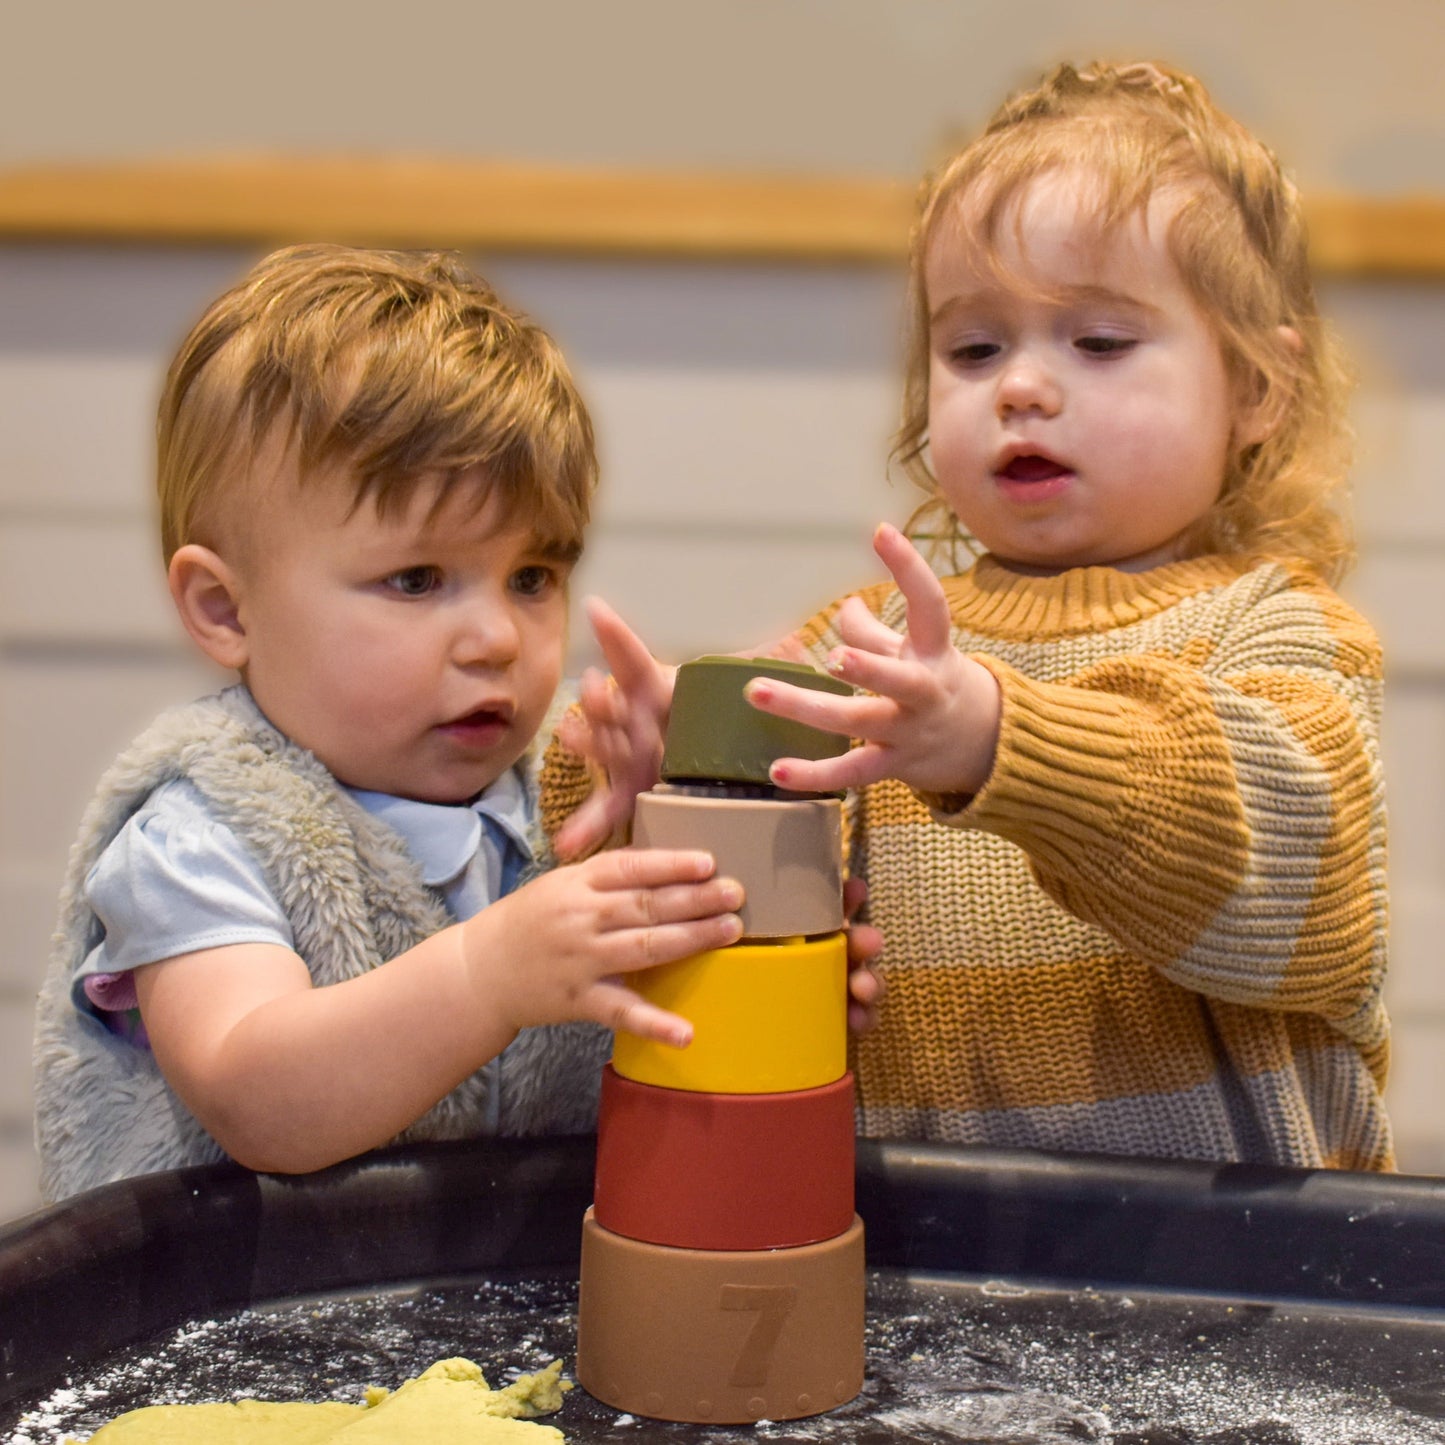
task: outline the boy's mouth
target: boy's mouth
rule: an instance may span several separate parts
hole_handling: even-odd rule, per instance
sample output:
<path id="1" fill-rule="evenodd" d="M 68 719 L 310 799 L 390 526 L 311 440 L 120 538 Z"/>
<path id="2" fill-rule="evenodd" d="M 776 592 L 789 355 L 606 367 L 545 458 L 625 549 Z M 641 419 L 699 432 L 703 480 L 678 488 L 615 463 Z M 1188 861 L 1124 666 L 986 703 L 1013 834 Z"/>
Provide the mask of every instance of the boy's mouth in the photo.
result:
<path id="1" fill-rule="evenodd" d="M 453 736 L 471 741 L 486 741 L 501 735 L 509 727 L 511 719 L 511 709 L 505 705 L 499 705 L 480 708 L 441 725 L 441 730 Z"/>

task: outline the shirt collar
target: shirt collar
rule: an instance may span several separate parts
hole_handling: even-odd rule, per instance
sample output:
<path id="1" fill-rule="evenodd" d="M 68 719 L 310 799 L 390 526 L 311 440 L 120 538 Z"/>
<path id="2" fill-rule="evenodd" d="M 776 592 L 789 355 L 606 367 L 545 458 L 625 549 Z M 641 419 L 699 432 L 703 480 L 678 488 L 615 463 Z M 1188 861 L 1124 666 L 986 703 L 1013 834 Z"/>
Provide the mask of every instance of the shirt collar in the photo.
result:
<path id="1" fill-rule="evenodd" d="M 454 805 L 424 802 L 366 790 L 343 788 L 362 808 L 394 830 L 403 839 L 427 886 L 439 887 L 450 882 L 466 869 L 478 849 L 483 832 L 479 814 L 484 813 L 504 830 L 529 861 L 532 856 L 526 791 L 516 769 L 509 769 L 471 803 Z"/>

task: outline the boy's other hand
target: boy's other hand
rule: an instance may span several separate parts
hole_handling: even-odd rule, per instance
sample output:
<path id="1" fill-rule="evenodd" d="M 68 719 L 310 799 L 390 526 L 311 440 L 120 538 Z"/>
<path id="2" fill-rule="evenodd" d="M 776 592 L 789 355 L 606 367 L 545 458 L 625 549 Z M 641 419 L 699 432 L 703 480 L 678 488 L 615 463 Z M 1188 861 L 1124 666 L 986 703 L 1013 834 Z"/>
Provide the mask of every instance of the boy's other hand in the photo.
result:
<path id="1" fill-rule="evenodd" d="M 847 937 L 848 977 L 848 1024 L 851 1031 L 859 1035 L 869 1033 L 879 1022 L 879 1006 L 885 994 L 885 981 L 871 966 L 882 950 L 883 938 L 879 930 L 870 924 L 856 921 L 856 915 L 866 901 L 867 889 L 863 879 L 855 877 L 847 880 L 844 886 L 844 908 L 849 921 Z"/>
<path id="2" fill-rule="evenodd" d="M 579 709 L 568 713 L 558 728 L 562 744 L 600 768 L 605 780 L 562 826 L 552 842 L 556 852 L 563 860 L 581 856 L 604 843 L 630 820 L 637 796 L 658 783 L 676 669 L 658 662 L 618 614 L 599 598 L 588 598 L 585 611 L 612 673 L 611 679 L 590 668 L 581 679 Z"/>
<path id="3" fill-rule="evenodd" d="M 681 1048 L 692 1040 L 689 1022 L 646 1001 L 622 981 L 622 975 L 736 943 L 741 936 L 743 889 L 734 879 L 713 877 L 714 861 L 706 852 L 629 848 L 614 850 L 540 876 L 467 921 L 466 955 L 472 977 L 513 1028 L 584 1019 Z"/>
<path id="4" fill-rule="evenodd" d="M 920 792 L 951 796 L 976 794 L 990 774 L 997 742 L 1001 707 L 998 685 L 986 667 L 953 647 L 947 598 L 928 563 L 897 529 L 885 524 L 875 532 L 874 549 L 893 574 L 906 603 L 906 629 L 896 633 L 853 597 L 840 608 L 834 622 L 844 643 L 828 656 L 829 672 L 863 690 L 848 698 L 758 677 L 748 684 L 745 695 L 759 710 L 859 740 L 859 744 L 840 757 L 817 761 L 780 758 L 770 770 L 774 785 L 797 791 L 828 791 L 865 786 L 886 777 L 894 777 Z"/>

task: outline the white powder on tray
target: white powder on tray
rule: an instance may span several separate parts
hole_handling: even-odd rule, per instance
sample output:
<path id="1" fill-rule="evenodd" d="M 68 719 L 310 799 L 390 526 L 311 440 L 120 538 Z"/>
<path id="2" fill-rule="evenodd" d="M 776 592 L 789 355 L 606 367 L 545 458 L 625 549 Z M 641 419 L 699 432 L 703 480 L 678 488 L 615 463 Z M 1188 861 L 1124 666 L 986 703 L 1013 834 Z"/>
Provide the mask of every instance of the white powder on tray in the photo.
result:
<path id="1" fill-rule="evenodd" d="M 734 1428 L 667 1424 L 613 1412 L 576 1389 L 552 1420 L 572 1442 L 816 1442 L 1002 1445 L 1434 1445 L 1445 1440 L 1445 1320 L 1234 1303 L 1212 1299 L 1042 1290 L 907 1277 L 884 1270 L 870 1275 L 867 1384 L 856 1401 L 823 1417 Z M 367 1383 L 396 1384 L 439 1359 L 461 1354 L 478 1361 L 495 1385 L 561 1357 L 567 1369 L 575 1354 L 576 1279 L 527 1277 L 322 1298 L 188 1323 L 166 1337 L 117 1353 L 28 1404 L 7 1437 L 9 1445 L 60 1445 L 141 1404 L 256 1398 L 356 1401 Z"/>

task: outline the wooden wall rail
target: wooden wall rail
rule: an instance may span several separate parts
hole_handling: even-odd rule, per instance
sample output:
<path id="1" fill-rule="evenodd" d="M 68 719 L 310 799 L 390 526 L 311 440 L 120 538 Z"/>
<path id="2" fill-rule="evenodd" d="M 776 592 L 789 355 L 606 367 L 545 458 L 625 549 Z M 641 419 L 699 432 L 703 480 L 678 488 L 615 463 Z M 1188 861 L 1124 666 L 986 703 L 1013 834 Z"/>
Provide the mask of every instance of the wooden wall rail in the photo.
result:
<path id="1" fill-rule="evenodd" d="M 211 158 L 40 166 L 0 170 L 0 241 L 181 244 L 262 244 L 325 239 L 361 244 L 676 258 L 893 264 L 903 255 L 913 197 L 910 186 L 890 180 L 574 171 L 456 159 L 374 156 L 224 156 Z M 1445 278 L 1445 195 L 1392 197 L 1316 196 L 1309 206 L 1316 265 L 1323 274 Z"/>

